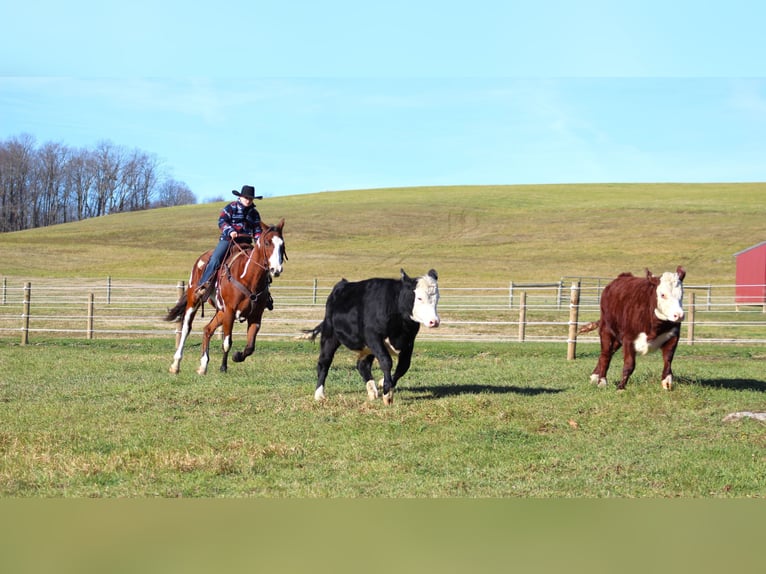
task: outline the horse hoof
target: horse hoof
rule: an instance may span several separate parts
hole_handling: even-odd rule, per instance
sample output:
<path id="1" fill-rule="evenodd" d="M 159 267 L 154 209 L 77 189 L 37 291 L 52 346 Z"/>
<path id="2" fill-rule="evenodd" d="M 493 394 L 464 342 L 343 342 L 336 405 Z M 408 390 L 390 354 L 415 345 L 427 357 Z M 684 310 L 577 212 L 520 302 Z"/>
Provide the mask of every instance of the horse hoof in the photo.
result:
<path id="1" fill-rule="evenodd" d="M 244 361 L 245 358 L 244 353 L 240 352 L 236 352 L 233 356 L 232 358 L 234 362 L 240 362 Z"/>
<path id="2" fill-rule="evenodd" d="M 323 386 L 319 387 L 315 391 L 314 397 L 316 401 L 322 401 L 326 399 Z"/>
<path id="3" fill-rule="evenodd" d="M 390 392 L 384 394 L 383 397 L 383 401 L 384 405 L 389 405 L 393 404 L 393 390 L 388 391 Z"/>
<path id="4" fill-rule="evenodd" d="M 169 373 L 174 375 L 179 373 L 180 369 L 179 368 L 175 366 L 171 366 L 169 369 Z"/>

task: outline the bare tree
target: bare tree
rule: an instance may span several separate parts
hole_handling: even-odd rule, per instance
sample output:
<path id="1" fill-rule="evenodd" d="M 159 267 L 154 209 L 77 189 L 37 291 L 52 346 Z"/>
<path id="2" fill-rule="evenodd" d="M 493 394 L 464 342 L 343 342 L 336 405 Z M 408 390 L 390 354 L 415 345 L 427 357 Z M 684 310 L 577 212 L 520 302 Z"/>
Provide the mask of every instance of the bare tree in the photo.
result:
<path id="1" fill-rule="evenodd" d="M 119 176 L 122 163 L 121 150 L 109 141 L 105 140 L 99 143 L 95 151 L 95 177 L 94 181 L 95 203 L 95 211 L 94 216 L 101 216 L 109 213 L 109 208 L 114 206 L 116 189 L 119 181 Z"/>
<path id="2" fill-rule="evenodd" d="M 90 208 L 89 197 L 92 188 L 96 177 L 95 160 L 93 152 L 84 148 L 72 152 L 67 168 L 67 174 L 68 186 L 71 191 L 71 204 L 68 208 L 73 220 L 81 220 L 90 217 L 92 213 Z"/>
<path id="3" fill-rule="evenodd" d="M 153 205 L 156 207 L 166 207 L 195 204 L 197 200 L 195 196 L 185 183 L 168 178 L 159 188 L 157 199 Z"/>
<path id="4" fill-rule="evenodd" d="M 28 134 L 23 134 L 3 142 L 0 158 L 0 231 L 15 231 L 27 228 L 29 224 L 28 218 L 31 211 L 29 200 L 33 174 L 35 138 Z"/>
<path id="5" fill-rule="evenodd" d="M 63 144 L 50 142 L 43 145 L 37 152 L 35 186 L 32 194 L 35 204 L 32 227 L 47 226 L 65 221 L 65 207 L 68 201 L 69 191 L 67 187 L 66 166 L 69 156 L 69 150 Z"/>
<path id="6" fill-rule="evenodd" d="M 127 150 L 107 140 L 99 142 L 94 150 L 69 148 L 63 143 L 48 142 L 36 149 L 35 138 L 27 133 L 0 142 L 0 232 L 13 231 L 73 221 L 119 212 L 141 210 L 153 207 L 179 205 L 196 203 L 196 198 L 186 184 L 170 178 L 161 178 L 161 166 L 155 155 L 137 149 Z"/>

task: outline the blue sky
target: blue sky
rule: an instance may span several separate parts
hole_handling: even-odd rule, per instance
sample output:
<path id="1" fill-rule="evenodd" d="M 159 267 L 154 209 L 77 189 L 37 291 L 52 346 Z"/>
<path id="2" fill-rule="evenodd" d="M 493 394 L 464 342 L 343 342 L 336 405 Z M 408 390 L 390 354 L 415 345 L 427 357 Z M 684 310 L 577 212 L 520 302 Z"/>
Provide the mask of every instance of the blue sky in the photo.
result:
<path id="1" fill-rule="evenodd" d="M 42 142 L 92 147 L 101 140 L 155 154 L 172 177 L 188 184 L 199 199 L 226 196 L 246 182 L 267 196 L 347 189 L 425 185 L 673 181 L 766 181 L 766 45 L 762 30 L 766 9 L 758 1 L 699 2 L 518 1 L 390 1 L 383 3 L 340 1 L 223 1 L 218 3 L 142 0 L 133 3 L 31 0 L 0 7 L 0 140 L 27 132 Z"/>

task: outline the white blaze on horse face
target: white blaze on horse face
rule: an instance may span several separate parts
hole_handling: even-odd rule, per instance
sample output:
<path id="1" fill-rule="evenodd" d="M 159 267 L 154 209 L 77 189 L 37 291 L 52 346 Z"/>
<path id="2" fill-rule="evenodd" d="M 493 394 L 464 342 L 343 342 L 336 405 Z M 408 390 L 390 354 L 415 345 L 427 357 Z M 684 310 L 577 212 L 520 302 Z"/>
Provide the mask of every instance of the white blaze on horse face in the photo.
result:
<path id="1" fill-rule="evenodd" d="M 272 240 L 274 246 L 274 250 L 269 259 L 269 271 L 272 276 L 278 277 L 281 273 L 283 269 L 283 240 L 279 237 L 274 237 Z"/>
<path id="2" fill-rule="evenodd" d="M 679 277 L 678 273 L 664 272 L 660 279 L 660 282 L 656 289 L 657 301 L 657 306 L 655 310 L 655 315 L 662 320 L 679 322 L 684 318 L 683 301 L 683 285 Z"/>
<path id="3" fill-rule="evenodd" d="M 425 326 L 430 328 L 439 326 L 440 320 L 437 311 L 437 306 L 439 298 L 439 293 L 437 281 L 428 275 L 418 278 L 414 292 L 415 296 L 411 318 Z"/>

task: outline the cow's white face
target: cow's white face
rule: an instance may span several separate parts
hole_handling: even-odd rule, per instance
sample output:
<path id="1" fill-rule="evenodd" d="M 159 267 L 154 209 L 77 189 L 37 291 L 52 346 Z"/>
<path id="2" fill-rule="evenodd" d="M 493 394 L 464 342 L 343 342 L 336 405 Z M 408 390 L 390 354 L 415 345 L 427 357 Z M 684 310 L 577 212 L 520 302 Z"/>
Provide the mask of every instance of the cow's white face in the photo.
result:
<path id="1" fill-rule="evenodd" d="M 430 274 L 418 278 L 415 289 L 415 298 L 412 313 L 412 320 L 416 321 L 429 328 L 438 327 L 440 322 L 437 312 L 437 306 L 439 298 L 439 292 L 436 278 Z"/>
<path id="2" fill-rule="evenodd" d="M 657 306 L 655 310 L 655 315 L 662 320 L 679 322 L 684 318 L 683 301 L 683 288 L 682 277 L 677 273 L 665 272 L 660 278 L 660 282 L 656 289 L 657 299 Z"/>

